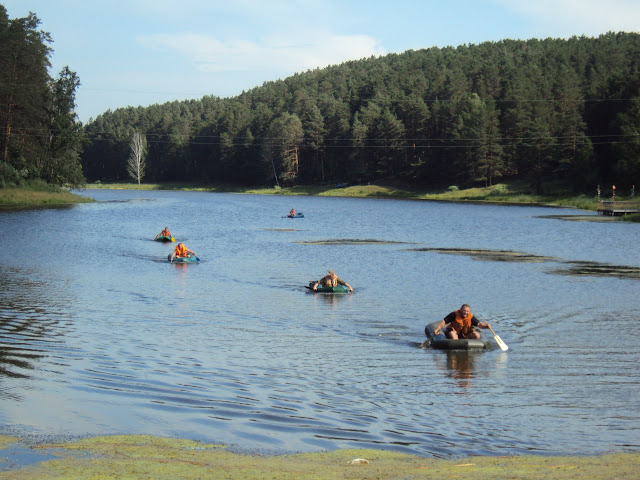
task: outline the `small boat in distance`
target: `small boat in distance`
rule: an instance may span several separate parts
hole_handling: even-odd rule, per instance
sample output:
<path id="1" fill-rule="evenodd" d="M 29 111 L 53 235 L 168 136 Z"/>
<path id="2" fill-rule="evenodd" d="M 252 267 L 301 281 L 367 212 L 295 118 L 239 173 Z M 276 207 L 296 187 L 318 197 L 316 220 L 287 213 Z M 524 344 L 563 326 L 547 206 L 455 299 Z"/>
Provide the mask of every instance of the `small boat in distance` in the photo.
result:
<path id="1" fill-rule="evenodd" d="M 175 242 L 175 238 L 172 236 L 168 227 L 165 227 L 154 239 L 155 241 L 166 242 Z"/>
<path id="2" fill-rule="evenodd" d="M 159 235 L 154 238 L 155 241 L 164 242 L 175 242 L 175 238 L 173 236 L 169 236 Z"/>
<path id="3" fill-rule="evenodd" d="M 323 286 L 319 285 L 315 291 L 313 289 L 313 285 L 317 282 L 311 281 L 306 288 L 316 293 L 349 293 L 349 288 L 344 285 L 339 284 L 336 286 Z"/>
<path id="4" fill-rule="evenodd" d="M 296 212 L 293 208 L 286 217 L 282 217 L 285 218 L 304 218 L 304 216 L 303 212 Z"/>

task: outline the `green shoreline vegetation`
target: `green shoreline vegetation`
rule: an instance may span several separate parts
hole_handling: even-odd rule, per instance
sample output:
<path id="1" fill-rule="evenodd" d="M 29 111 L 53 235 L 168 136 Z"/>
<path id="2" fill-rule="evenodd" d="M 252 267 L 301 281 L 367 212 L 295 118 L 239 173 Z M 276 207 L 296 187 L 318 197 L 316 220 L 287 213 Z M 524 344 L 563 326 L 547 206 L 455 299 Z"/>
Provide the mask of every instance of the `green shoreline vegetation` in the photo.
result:
<path id="1" fill-rule="evenodd" d="M 361 198 L 391 198 L 417 200 L 515 205 L 532 205 L 563 208 L 571 208 L 595 212 L 598 206 L 596 195 L 574 194 L 562 183 L 548 185 L 546 194 L 534 194 L 528 182 L 519 180 L 484 187 L 478 187 L 461 189 L 456 186 L 438 189 L 414 189 L 405 185 L 387 184 L 356 185 L 341 187 L 333 185 L 318 185 L 262 188 L 221 185 L 202 185 L 182 183 L 151 183 L 147 184 L 121 183 L 94 183 L 85 185 L 87 189 L 175 190 L 267 195 L 302 196 L 331 196 Z M 640 222 L 640 215 L 635 214 L 614 218 L 618 220 Z M 618 196 L 619 201 L 626 199 Z"/>
<path id="2" fill-rule="evenodd" d="M 449 459 L 434 459 L 390 451 L 367 449 L 339 450 L 324 452 L 278 455 L 266 455 L 233 453 L 221 445 L 205 444 L 190 440 L 141 435 L 116 435 L 92 437 L 70 442 L 37 445 L 29 447 L 33 452 L 42 451 L 57 458 L 26 466 L 0 471 L 0 479 L 22 480 L 73 479 L 148 479 L 160 480 L 189 479 L 294 479 L 298 480 L 313 479 L 418 479 L 422 480 L 452 478 L 465 480 L 504 479 L 532 480 L 544 478 L 562 480 L 592 479 L 635 479 L 640 462 L 640 453 L 615 453 L 597 456 L 490 456 Z M 20 439 L 12 437 L 0 437 L 0 452 L 19 443 Z"/>
<path id="3" fill-rule="evenodd" d="M 41 180 L 33 180 L 21 186 L 0 187 L 0 207 L 22 207 L 65 206 L 80 203 L 87 203 L 95 201 L 90 198 L 76 195 L 65 189 L 54 185 L 48 184 Z"/>
<path id="4" fill-rule="evenodd" d="M 301 196 L 332 196 L 358 198 L 389 198 L 432 201 L 497 204 L 502 205 L 532 205 L 563 208 L 571 208 L 588 211 L 597 211 L 597 197 L 571 193 L 569 189 L 559 183 L 548 187 L 546 194 L 533 194 L 527 182 L 519 181 L 500 183 L 492 186 L 461 189 L 455 186 L 446 188 L 426 190 L 416 189 L 403 185 L 385 184 L 356 185 L 341 187 L 333 185 L 317 185 L 282 187 L 243 187 L 227 185 L 206 185 L 187 183 L 154 183 L 140 184 L 123 182 L 117 183 L 93 183 L 84 185 L 85 189 L 165 190 L 215 192 L 266 195 Z M 39 181 L 35 181 L 21 187 L 10 187 L 0 188 L 0 206 L 45 206 L 68 205 L 76 203 L 94 202 L 92 198 L 76 195 L 62 188 Z M 640 213 L 613 218 L 607 217 L 613 220 L 640 222 Z M 620 201 L 626 198 L 618 197 Z"/>

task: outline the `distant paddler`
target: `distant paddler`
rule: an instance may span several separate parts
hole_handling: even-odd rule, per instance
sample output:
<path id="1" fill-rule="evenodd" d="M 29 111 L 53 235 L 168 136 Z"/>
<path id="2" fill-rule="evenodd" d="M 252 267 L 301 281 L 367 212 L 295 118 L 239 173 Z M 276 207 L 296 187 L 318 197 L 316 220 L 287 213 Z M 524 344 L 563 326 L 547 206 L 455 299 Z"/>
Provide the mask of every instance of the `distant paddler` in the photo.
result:
<path id="1" fill-rule="evenodd" d="M 353 288 L 345 281 L 339 277 L 335 274 L 334 270 L 329 270 L 329 272 L 321 279 L 314 283 L 312 289 L 317 292 L 318 286 L 327 287 L 335 287 L 339 285 L 343 285 L 348 288 L 350 292 L 353 292 Z"/>
<path id="2" fill-rule="evenodd" d="M 153 239 L 157 241 L 159 240 L 168 241 L 174 242 L 175 240 L 172 236 L 168 228 L 168 227 L 165 226 L 163 230 Z"/>

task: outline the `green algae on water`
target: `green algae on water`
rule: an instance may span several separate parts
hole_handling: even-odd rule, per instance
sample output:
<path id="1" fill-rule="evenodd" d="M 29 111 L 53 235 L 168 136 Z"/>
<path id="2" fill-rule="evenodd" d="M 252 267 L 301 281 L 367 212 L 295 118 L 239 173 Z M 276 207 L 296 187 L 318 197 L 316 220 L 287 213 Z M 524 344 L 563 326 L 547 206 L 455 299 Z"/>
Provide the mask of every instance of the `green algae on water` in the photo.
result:
<path id="1" fill-rule="evenodd" d="M 556 274 L 574 276 L 587 276 L 610 277 L 625 279 L 640 279 L 640 267 L 627 266 L 603 264 L 604 263 L 585 261 L 567 261 L 566 264 L 571 266 L 568 268 L 559 268 L 550 272 Z"/>
<path id="2" fill-rule="evenodd" d="M 477 260 L 507 262 L 516 262 L 531 263 L 555 261 L 558 260 L 555 257 L 543 256 L 522 252 L 503 250 L 464 249 L 462 248 L 416 248 L 411 251 L 424 251 L 455 255 L 465 255 Z"/>
<path id="3" fill-rule="evenodd" d="M 296 242 L 298 243 L 308 245 L 356 245 L 377 244 L 381 244 L 385 245 L 390 244 L 405 244 L 409 242 L 392 241 L 371 239 L 330 239 L 326 240 L 304 241 Z"/>

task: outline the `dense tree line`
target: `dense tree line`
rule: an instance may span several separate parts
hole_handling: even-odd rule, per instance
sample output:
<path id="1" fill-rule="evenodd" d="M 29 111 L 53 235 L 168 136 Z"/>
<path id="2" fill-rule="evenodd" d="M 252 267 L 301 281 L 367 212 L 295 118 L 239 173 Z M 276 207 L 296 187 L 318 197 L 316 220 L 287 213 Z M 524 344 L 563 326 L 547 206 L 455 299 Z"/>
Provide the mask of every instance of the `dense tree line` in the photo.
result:
<path id="1" fill-rule="evenodd" d="M 21 184 L 27 179 L 41 179 L 56 185 L 78 185 L 84 182 L 80 157 L 84 136 L 83 128 L 75 114 L 75 93 L 79 83 L 78 76 L 67 67 L 62 69 L 57 79 L 52 79 L 48 73 L 51 37 L 49 33 L 37 29 L 40 22 L 35 14 L 31 13 L 25 18 L 9 19 L 5 6 L 0 6 L 0 186 Z"/>
<path id="2" fill-rule="evenodd" d="M 299 74 L 260 86 L 233 98 L 223 99 L 211 96 L 196 100 L 108 111 L 88 123 L 85 130 L 92 143 L 83 153 L 84 171 L 90 180 L 125 180 L 129 143 L 135 131 L 148 137 L 147 181 L 186 181 L 273 185 L 374 181 L 392 177 L 419 185 L 490 185 L 506 175 L 532 178 L 540 190 L 549 178 L 564 178 L 579 190 L 615 180 L 619 185 L 640 183 L 640 35 L 632 33 L 610 33 L 594 38 L 511 40 L 443 48 L 432 48 L 348 62 Z"/>

